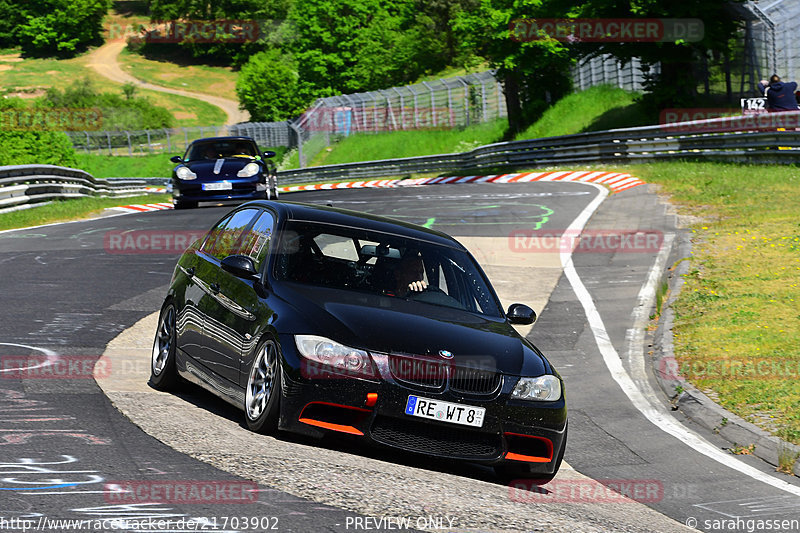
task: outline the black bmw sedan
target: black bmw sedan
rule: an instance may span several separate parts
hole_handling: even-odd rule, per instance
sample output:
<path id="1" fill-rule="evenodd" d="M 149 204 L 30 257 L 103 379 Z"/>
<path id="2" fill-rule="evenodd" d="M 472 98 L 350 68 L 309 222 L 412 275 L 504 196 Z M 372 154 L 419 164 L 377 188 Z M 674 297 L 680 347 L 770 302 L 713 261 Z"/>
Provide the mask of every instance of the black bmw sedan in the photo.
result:
<path id="1" fill-rule="evenodd" d="M 257 201 L 242 205 L 224 217 L 181 256 L 160 314 L 152 355 L 150 385 L 168 391 L 183 379 L 195 383 L 243 410 L 248 427 L 259 432 L 282 430 L 320 437 L 335 432 L 376 444 L 421 454 L 493 465 L 501 476 L 552 479 L 562 462 L 567 436 L 567 414 L 562 379 L 541 352 L 510 325 L 532 323 L 536 314 L 527 306 L 513 303 L 505 313 L 484 272 L 464 246 L 445 234 L 408 223 L 347 210 L 285 202 Z"/>
<path id="2" fill-rule="evenodd" d="M 254 140 L 248 137 L 215 137 L 195 140 L 188 147 L 184 156 L 173 156 L 170 161 L 179 164 L 173 169 L 172 178 L 173 206 L 177 209 L 196 207 L 201 201 L 212 202 L 244 201 L 256 199 L 274 199 L 278 196 L 276 178 L 275 165 L 268 159 L 275 156 L 275 152 L 270 151 L 260 152 Z"/>

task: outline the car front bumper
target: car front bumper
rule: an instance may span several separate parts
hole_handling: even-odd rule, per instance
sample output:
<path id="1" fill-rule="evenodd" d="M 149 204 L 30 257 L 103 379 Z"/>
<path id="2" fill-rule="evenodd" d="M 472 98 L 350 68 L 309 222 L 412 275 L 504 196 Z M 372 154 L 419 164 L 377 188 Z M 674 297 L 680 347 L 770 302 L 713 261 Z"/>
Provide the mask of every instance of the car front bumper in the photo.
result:
<path id="1" fill-rule="evenodd" d="M 430 456 L 471 461 L 491 465 L 509 462 L 528 463 L 533 473 L 552 474 L 556 466 L 558 453 L 564 444 L 567 416 L 566 404 L 563 397 L 557 402 L 534 402 L 511 399 L 510 394 L 518 378 L 504 375 L 501 385 L 495 393 L 488 395 L 459 394 L 448 389 L 436 392 L 395 380 L 390 376 L 382 375 L 380 380 L 369 380 L 322 372 L 311 379 L 296 369 L 284 368 L 280 424 L 282 429 L 317 437 L 331 432 L 355 436 L 375 444 Z M 404 414 L 409 395 L 485 409 L 484 423 L 480 428 L 417 417 Z"/>
<path id="2" fill-rule="evenodd" d="M 243 201 L 266 198 L 267 184 L 262 176 L 256 176 L 252 178 L 241 178 L 226 180 L 230 185 L 230 189 L 220 190 L 204 190 L 203 186 L 209 183 L 196 180 L 180 180 L 173 177 L 172 184 L 173 202 L 210 202 Z"/>

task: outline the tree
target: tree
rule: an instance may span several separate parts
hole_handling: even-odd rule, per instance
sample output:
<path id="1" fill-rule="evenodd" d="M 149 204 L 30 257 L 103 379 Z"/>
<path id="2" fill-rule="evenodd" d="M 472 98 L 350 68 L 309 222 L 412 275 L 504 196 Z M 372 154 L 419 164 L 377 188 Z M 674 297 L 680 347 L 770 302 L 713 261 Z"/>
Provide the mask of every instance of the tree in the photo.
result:
<path id="1" fill-rule="evenodd" d="M 610 42 L 595 44 L 580 44 L 575 48 L 581 55 L 600 54 L 611 54 L 624 63 L 638 57 L 648 69 L 660 63 L 660 75 L 649 75 L 645 86 L 648 91 L 650 104 L 657 109 L 668 107 L 689 107 L 697 105 L 697 85 L 701 78 L 698 67 L 703 65 L 709 52 L 719 55 L 729 55 L 730 45 L 741 24 L 731 4 L 740 3 L 744 0 L 706 0 L 696 3 L 688 3 L 680 0 L 585 0 L 579 3 L 563 0 L 552 0 L 554 4 L 560 4 L 576 17 L 617 18 L 638 18 L 701 19 L 704 27 L 703 39 L 698 42 L 689 42 L 679 39 L 669 42 Z"/>
<path id="2" fill-rule="evenodd" d="M 22 22 L 17 29 L 16 36 L 18 43 L 22 48 L 24 54 L 32 56 L 71 56 L 90 44 L 99 42 L 102 30 L 102 20 L 110 6 L 110 0 L 42 0 L 33 4 L 26 1 L 14 1 L 8 2 L 19 10 Z"/>
<path id="3" fill-rule="evenodd" d="M 571 86 L 569 68 L 572 62 L 567 46 L 555 40 L 540 40 L 529 42 L 520 42 L 510 39 L 509 22 L 522 18 L 545 18 L 553 14 L 543 0 L 482 0 L 475 10 L 458 12 L 455 22 L 455 27 L 460 39 L 462 49 L 487 59 L 501 81 L 505 93 L 509 127 L 506 136 L 512 138 L 534 120 L 547 106 L 549 102 L 567 93 Z"/>
<path id="4" fill-rule="evenodd" d="M 254 55 L 242 68 L 236 83 L 236 91 L 242 108 L 249 112 L 253 121 L 277 121 L 291 118 L 301 113 L 314 98 L 311 88 L 306 84 L 301 83 L 293 60 L 278 50 L 269 50 Z"/>
<path id="5" fill-rule="evenodd" d="M 19 42 L 17 32 L 23 20 L 18 0 L 0 0 L 0 47 L 10 47 L 17 46 Z"/>
<path id="6" fill-rule="evenodd" d="M 398 0 L 391 3 L 380 0 L 330 0 L 323 3 L 318 0 L 296 0 L 289 12 L 289 20 L 294 35 L 286 50 L 291 49 L 297 61 L 299 77 L 320 91 L 352 93 L 385 88 L 414 81 L 431 66 L 442 66 L 436 61 L 431 61 L 432 57 L 444 57 L 441 39 L 435 34 L 436 26 L 430 17 L 419 11 L 415 0 Z"/>
<path id="7" fill-rule="evenodd" d="M 271 46 L 279 26 L 278 22 L 286 19 L 292 0 L 271 0 L 267 2 L 260 0 L 216 0 L 212 2 L 199 2 L 195 0 L 148 0 L 147 4 L 151 19 L 155 22 L 174 21 L 244 21 L 258 25 L 257 33 L 243 41 L 237 40 L 234 35 L 214 35 L 210 42 L 195 41 L 190 38 L 180 41 L 179 46 L 190 53 L 192 57 L 218 63 L 242 65 L 253 55 Z M 146 55 L 156 55 L 169 50 L 173 43 L 164 45 L 155 42 L 146 44 L 140 51 Z"/>

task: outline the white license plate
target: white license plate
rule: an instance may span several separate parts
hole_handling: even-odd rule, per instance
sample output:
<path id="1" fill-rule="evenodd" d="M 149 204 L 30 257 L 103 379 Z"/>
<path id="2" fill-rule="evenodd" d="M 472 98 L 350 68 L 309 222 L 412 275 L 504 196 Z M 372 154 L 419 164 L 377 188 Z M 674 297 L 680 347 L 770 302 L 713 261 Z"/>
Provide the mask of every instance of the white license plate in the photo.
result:
<path id="1" fill-rule="evenodd" d="M 485 413 L 485 408 L 453 403 L 410 395 L 408 398 L 405 413 L 409 415 L 445 422 L 477 427 L 482 427 Z"/>
<path id="2" fill-rule="evenodd" d="M 219 183 L 206 183 L 202 184 L 202 190 L 209 191 L 228 190 L 232 190 L 232 184 L 228 182 L 221 182 Z"/>

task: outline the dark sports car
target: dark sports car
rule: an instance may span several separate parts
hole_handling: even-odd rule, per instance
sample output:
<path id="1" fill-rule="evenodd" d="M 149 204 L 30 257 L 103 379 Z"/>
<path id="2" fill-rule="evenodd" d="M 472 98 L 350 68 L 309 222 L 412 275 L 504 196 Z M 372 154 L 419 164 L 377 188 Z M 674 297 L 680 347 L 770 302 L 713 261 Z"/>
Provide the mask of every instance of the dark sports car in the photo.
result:
<path id="1" fill-rule="evenodd" d="M 260 152 L 254 140 L 248 137 L 215 137 L 195 140 L 189 145 L 184 156 L 173 156 L 170 161 L 179 164 L 173 169 L 172 178 L 173 206 L 177 209 L 196 207 L 200 201 L 213 202 L 244 201 L 256 199 L 274 199 L 278 196 L 276 180 L 275 165 L 267 159 L 275 156 L 275 152 L 270 151 Z"/>
<path id="2" fill-rule="evenodd" d="M 177 264 L 160 317 L 152 354 L 151 385 L 169 391 L 181 378 L 196 383 L 245 411 L 247 425 L 254 431 L 286 430 L 319 437 L 335 432 L 415 453 L 492 464 L 502 476 L 550 479 L 557 472 L 566 446 L 567 416 L 562 379 L 541 352 L 512 328 L 511 324 L 531 324 L 536 314 L 526 305 L 514 304 L 505 313 L 482 270 L 464 246 L 443 233 L 399 221 L 340 209 L 285 202 L 255 201 L 233 210 L 184 253 Z"/>

